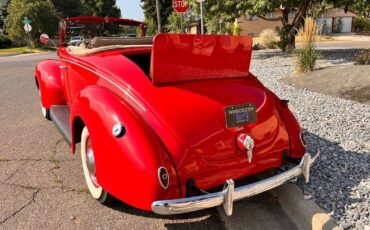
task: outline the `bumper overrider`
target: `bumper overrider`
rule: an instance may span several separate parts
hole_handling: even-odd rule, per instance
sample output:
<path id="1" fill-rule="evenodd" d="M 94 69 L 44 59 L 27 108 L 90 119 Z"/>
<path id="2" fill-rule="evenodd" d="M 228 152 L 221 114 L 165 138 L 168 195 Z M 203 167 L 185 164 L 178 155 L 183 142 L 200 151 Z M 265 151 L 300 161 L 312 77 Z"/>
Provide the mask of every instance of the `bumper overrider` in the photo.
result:
<path id="1" fill-rule="evenodd" d="M 301 175 L 303 175 L 307 183 L 309 180 L 310 168 L 320 154 L 318 151 L 315 156 L 311 157 L 311 155 L 307 153 L 304 155 L 299 165 L 275 176 L 250 184 L 236 188 L 234 188 L 234 181 L 230 179 L 226 181 L 223 191 L 197 196 L 187 198 L 168 200 L 156 201 L 152 203 L 152 212 L 163 215 L 169 215 L 185 213 L 197 211 L 222 205 L 227 216 L 232 215 L 233 209 L 233 202 L 259 194 L 277 187 L 287 182 L 292 180 Z"/>

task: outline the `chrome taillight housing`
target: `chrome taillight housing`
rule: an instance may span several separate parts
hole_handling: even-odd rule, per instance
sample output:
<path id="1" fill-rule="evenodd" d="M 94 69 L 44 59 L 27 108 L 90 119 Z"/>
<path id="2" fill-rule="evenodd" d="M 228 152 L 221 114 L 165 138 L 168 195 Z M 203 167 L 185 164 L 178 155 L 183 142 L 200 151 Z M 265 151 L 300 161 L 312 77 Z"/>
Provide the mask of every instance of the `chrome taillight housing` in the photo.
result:
<path id="1" fill-rule="evenodd" d="M 169 185 L 169 177 L 167 169 L 164 167 L 160 167 L 158 170 L 158 179 L 161 186 L 165 189 L 167 189 Z"/>

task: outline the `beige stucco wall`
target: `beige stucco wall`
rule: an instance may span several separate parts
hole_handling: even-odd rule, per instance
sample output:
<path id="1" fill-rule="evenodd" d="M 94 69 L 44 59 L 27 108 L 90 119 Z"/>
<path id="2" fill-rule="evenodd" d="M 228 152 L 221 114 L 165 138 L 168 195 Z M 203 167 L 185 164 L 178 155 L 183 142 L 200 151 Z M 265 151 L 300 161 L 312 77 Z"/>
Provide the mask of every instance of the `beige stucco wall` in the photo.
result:
<path id="1" fill-rule="evenodd" d="M 241 31 L 241 35 L 254 36 L 259 36 L 262 31 L 266 29 L 271 29 L 275 30 L 276 26 L 282 26 L 282 24 L 280 20 L 276 21 L 269 21 L 254 17 L 255 18 L 251 19 L 247 18 L 243 16 L 238 19 Z M 357 15 L 351 12 L 349 12 L 345 13 L 343 9 L 335 8 L 331 8 L 333 9 L 329 9 L 324 12 L 324 18 L 328 18 L 349 17 L 356 17 Z M 282 16 L 282 11 L 280 10 L 276 10 L 275 12 L 275 16 L 276 18 Z M 290 18 L 289 16 L 289 21 L 293 20 L 293 16 L 291 16 Z"/>

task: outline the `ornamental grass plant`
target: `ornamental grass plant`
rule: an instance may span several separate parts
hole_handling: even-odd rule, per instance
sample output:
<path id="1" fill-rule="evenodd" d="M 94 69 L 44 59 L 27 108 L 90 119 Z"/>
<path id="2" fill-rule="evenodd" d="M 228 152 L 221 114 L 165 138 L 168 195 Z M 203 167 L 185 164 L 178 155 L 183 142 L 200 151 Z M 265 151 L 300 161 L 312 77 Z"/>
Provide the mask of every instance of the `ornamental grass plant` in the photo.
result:
<path id="1" fill-rule="evenodd" d="M 300 33 L 301 38 L 303 43 L 302 47 L 296 51 L 296 69 L 298 72 L 302 72 L 313 71 L 316 65 L 316 63 L 319 57 L 319 53 L 316 49 L 315 45 L 316 31 L 316 23 L 314 19 L 310 17 L 309 17 L 305 19 L 305 25 Z"/>

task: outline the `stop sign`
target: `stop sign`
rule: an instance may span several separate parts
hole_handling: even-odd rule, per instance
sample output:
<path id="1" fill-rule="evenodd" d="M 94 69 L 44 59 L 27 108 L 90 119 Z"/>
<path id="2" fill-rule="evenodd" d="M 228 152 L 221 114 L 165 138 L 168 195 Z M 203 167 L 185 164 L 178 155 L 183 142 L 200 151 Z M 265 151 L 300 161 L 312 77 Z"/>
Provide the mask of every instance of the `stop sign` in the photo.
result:
<path id="1" fill-rule="evenodd" d="M 172 5 L 175 11 L 177 11 L 179 13 L 183 13 L 187 12 L 190 7 L 186 1 L 187 0 L 173 0 L 173 4 Z"/>

